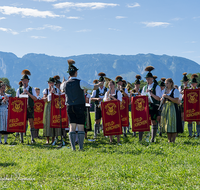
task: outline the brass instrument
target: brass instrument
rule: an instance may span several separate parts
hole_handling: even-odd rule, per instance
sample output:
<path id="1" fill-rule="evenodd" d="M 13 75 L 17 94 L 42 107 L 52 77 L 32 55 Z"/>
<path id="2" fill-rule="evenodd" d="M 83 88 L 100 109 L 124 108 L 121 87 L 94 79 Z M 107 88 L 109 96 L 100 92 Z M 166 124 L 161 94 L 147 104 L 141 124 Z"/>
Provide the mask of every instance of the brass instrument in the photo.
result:
<path id="1" fill-rule="evenodd" d="M 104 86 L 107 88 L 108 88 L 108 85 L 110 81 L 111 81 L 113 80 L 109 78 L 104 76 L 105 82 Z"/>
<path id="2" fill-rule="evenodd" d="M 130 90 L 133 90 L 135 87 L 129 82 L 127 82 L 126 88 Z"/>

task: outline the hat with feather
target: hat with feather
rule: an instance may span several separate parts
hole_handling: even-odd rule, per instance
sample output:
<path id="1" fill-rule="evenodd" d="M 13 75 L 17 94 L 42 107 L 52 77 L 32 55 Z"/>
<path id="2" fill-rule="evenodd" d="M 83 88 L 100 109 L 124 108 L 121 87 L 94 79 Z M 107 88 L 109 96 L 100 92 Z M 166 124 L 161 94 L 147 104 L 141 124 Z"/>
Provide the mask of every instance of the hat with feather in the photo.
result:
<path id="1" fill-rule="evenodd" d="M 28 76 L 32 75 L 31 74 L 31 72 L 27 69 L 26 69 L 22 71 L 21 75 L 23 75 L 23 76 L 21 80 L 27 79 L 30 80 Z"/>
<path id="2" fill-rule="evenodd" d="M 198 75 L 197 74 L 193 74 L 191 77 L 192 81 L 191 79 L 191 83 L 199 83 L 197 81 Z"/>
<path id="3" fill-rule="evenodd" d="M 55 83 L 55 79 L 52 77 L 51 76 L 47 82 L 49 83 L 51 82 Z"/>
<path id="4" fill-rule="evenodd" d="M 166 78 L 162 77 L 164 78 L 161 78 L 160 85 L 161 87 L 165 87 L 165 82 Z"/>
<path id="5" fill-rule="evenodd" d="M 154 75 L 153 76 L 154 83 L 158 84 L 157 79 L 156 81 L 157 77 L 158 76 Z"/>
<path id="6" fill-rule="evenodd" d="M 99 82 L 103 82 L 104 80 L 104 76 L 106 76 L 106 74 L 102 72 L 98 73 L 98 76 L 100 76 L 99 81 Z"/>
<path id="7" fill-rule="evenodd" d="M 69 65 L 67 73 L 69 73 L 69 74 L 74 72 L 78 70 L 74 65 L 75 63 L 75 61 L 71 59 L 68 59 L 70 60 L 66 60 L 68 61 L 68 65 Z"/>
<path id="8" fill-rule="evenodd" d="M 182 81 L 182 82 L 186 82 L 189 81 L 188 76 L 187 78 L 187 73 L 185 72 L 182 74 L 184 75 Z"/>
<path id="9" fill-rule="evenodd" d="M 122 80 L 122 87 L 124 87 L 125 89 L 127 82 L 126 84 L 126 80 Z"/>
<path id="10" fill-rule="evenodd" d="M 117 83 L 123 80 L 124 79 L 120 76 L 117 76 L 115 79 L 116 83 Z"/>
<path id="11" fill-rule="evenodd" d="M 22 88 L 23 84 L 22 81 L 21 81 L 18 83 L 20 88 L 21 86 Z"/>
<path id="12" fill-rule="evenodd" d="M 99 81 L 100 80 L 96 79 L 92 82 L 95 84 L 99 83 Z"/>
<path id="13" fill-rule="evenodd" d="M 136 84 L 140 84 L 141 76 L 140 75 L 136 75 L 135 85 Z"/>
<path id="14" fill-rule="evenodd" d="M 55 80 L 55 84 L 60 84 L 61 83 L 60 79 L 61 78 L 57 75 L 53 77 Z"/>
<path id="15" fill-rule="evenodd" d="M 148 72 L 145 78 L 153 78 L 153 76 L 151 72 L 153 69 L 154 71 L 154 67 L 152 66 L 147 66 L 145 69 L 145 71 L 149 71 Z"/>

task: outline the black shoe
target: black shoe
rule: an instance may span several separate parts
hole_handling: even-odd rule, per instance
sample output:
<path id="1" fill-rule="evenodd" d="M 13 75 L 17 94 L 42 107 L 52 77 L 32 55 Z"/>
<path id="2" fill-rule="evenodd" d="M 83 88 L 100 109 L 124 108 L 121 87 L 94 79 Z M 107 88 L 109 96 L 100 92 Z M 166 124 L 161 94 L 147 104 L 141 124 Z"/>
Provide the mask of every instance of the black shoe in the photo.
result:
<path id="1" fill-rule="evenodd" d="M 21 139 L 20 143 L 24 143 L 23 139 L 22 141 Z"/>
<path id="2" fill-rule="evenodd" d="M 32 141 L 31 139 L 31 144 L 35 144 L 36 143 L 34 139 Z"/>
<path id="3" fill-rule="evenodd" d="M 162 133 L 160 132 L 159 131 L 159 136 L 162 137 Z"/>
<path id="4" fill-rule="evenodd" d="M 4 144 L 8 144 L 6 141 Z"/>
<path id="5" fill-rule="evenodd" d="M 1 141 L 0 144 L 3 144 Z"/>
<path id="6" fill-rule="evenodd" d="M 127 137 L 127 135 L 125 134 L 122 135 L 125 137 Z"/>

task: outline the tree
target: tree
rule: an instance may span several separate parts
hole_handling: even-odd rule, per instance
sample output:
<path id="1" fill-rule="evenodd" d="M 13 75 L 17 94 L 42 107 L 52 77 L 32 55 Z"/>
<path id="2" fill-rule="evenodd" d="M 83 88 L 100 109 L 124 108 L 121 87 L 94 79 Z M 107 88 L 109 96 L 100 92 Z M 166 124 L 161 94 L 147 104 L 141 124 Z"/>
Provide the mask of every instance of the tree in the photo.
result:
<path id="1" fill-rule="evenodd" d="M 11 88 L 10 83 L 9 79 L 7 78 L 3 78 L 5 77 L 1 78 L 0 77 L 0 81 L 3 81 L 6 85 L 7 86 L 6 91 L 7 94 L 11 94 L 13 98 L 14 97 L 16 96 L 16 92 L 14 88 Z M 10 88 L 8 88 L 9 86 Z"/>

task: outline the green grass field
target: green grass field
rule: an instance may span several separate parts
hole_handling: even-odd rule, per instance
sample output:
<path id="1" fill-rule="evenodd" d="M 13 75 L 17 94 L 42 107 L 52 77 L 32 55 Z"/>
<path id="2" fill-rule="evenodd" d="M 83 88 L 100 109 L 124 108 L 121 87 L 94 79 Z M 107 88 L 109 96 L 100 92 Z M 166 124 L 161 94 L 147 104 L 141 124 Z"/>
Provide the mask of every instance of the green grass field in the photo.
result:
<path id="1" fill-rule="evenodd" d="M 138 143 L 138 137 L 132 137 L 132 133 L 128 134 L 128 138 L 121 137 L 121 147 L 115 143 L 109 146 L 109 139 L 104 137 L 102 132 L 96 142 L 91 142 L 85 139 L 84 147 L 85 151 L 79 151 L 73 152 L 70 147 L 68 137 L 66 146 L 60 150 L 55 147 L 42 145 L 46 142 L 46 139 L 36 139 L 37 145 L 27 145 L 28 139 L 30 143 L 30 131 L 26 137 L 24 145 L 18 143 L 14 146 L 6 145 L 0 145 L 0 189 L 91 189 L 200 189 L 200 138 L 187 138 L 188 134 L 186 130 L 184 134 L 179 134 L 175 144 L 168 144 L 166 134 L 161 137 L 157 137 L 155 143 L 148 143 L 144 141 Z M 9 134 L 8 143 L 14 142 L 14 136 Z M 93 139 L 93 132 L 88 132 L 88 139 Z M 92 121 L 94 120 L 94 113 L 91 113 Z M 39 134 L 42 135 L 42 129 Z"/>

